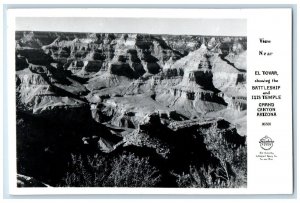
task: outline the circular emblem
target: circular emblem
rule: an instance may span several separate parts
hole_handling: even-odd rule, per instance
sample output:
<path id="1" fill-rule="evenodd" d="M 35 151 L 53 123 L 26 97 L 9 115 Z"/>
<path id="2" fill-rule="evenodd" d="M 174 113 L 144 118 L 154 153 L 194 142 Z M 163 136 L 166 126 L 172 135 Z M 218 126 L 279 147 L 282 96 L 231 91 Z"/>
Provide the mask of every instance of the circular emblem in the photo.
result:
<path id="1" fill-rule="evenodd" d="M 274 141 L 270 138 L 270 137 L 266 136 L 262 138 L 261 138 L 259 142 L 260 143 L 260 147 L 265 150 L 268 150 L 272 148 L 273 146 Z"/>

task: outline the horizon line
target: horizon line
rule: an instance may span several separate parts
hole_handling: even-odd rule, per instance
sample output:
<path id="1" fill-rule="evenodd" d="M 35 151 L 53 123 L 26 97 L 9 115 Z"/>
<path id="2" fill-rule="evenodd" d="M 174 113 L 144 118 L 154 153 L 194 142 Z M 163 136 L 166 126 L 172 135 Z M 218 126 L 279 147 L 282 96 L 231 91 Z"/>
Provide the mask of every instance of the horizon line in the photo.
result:
<path id="1" fill-rule="evenodd" d="M 214 35 L 196 34 L 160 34 L 140 32 L 139 33 L 135 32 L 86 32 L 68 31 L 56 31 L 38 30 L 15 30 L 15 32 L 42 32 L 47 33 L 45 32 L 52 33 L 58 33 L 83 34 L 93 34 L 97 33 L 102 34 L 134 34 L 151 35 L 163 35 L 180 36 L 197 36 L 204 37 L 208 36 L 213 37 L 237 37 L 247 38 L 247 36 L 245 35 Z"/>

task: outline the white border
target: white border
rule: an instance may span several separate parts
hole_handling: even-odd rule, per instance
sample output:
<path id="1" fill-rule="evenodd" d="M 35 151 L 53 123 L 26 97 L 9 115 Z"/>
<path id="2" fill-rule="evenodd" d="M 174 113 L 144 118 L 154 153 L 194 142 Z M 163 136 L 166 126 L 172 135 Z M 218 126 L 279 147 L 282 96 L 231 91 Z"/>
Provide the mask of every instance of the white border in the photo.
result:
<path id="1" fill-rule="evenodd" d="M 261 9 L 257 10 L 249 9 L 177 9 L 174 10 L 170 9 L 23 9 L 21 10 L 13 9 L 8 12 L 8 53 L 9 57 L 8 64 L 8 89 L 11 91 L 8 91 L 8 118 L 9 122 L 8 135 L 16 135 L 15 102 L 15 79 L 14 58 L 15 46 L 14 37 L 15 23 L 14 19 L 18 16 L 55 17 L 63 16 L 68 17 L 76 16 L 77 17 L 128 17 L 163 18 L 177 19 L 179 17 L 187 20 L 193 18 L 246 18 L 248 22 L 248 40 L 250 40 L 253 33 L 256 35 L 264 30 L 263 21 L 270 23 L 267 28 L 273 28 L 278 25 L 270 22 L 279 18 L 289 16 L 291 9 Z M 10 159 L 9 164 L 10 169 L 9 178 L 9 188 L 10 194 L 103 194 L 292 194 L 292 178 L 290 174 L 292 171 L 292 164 L 291 149 L 286 152 L 289 156 L 286 160 L 286 166 L 280 166 L 283 171 L 290 171 L 287 175 L 287 182 L 273 185 L 271 184 L 264 188 L 263 184 L 260 186 L 255 178 L 256 174 L 250 173 L 255 171 L 256 166 L 254 166 L 255 160 L 252 156 L 251 152 L 255 153 L 251 143 L 255 144 L 257 140 L 250 137 L 251 133 L 248 132 L 248 187 L 235 189 L 215 189 L 211 188 L 207 189 L 187 188 L 132 188 L 44 188 L 16 188 L 16 170 L 15 172 L 16 165 L 15 159 L 16 155 L 16 141 L 15 136 L 9 136 L 9 155 Z M 251 46 L 248 42 L 248 74 L 251 67 L 249 59 L 252 57 L 250 52 Z M 258 25 L 263 30 L 254 30 Z M 288 140 L 291 140 L 292 135 L 288 133 Z M 285 147 L 292 147 L 289 141 Z M 289 112 L 286 119 L 291 119 Z M 277 38 L 279 33 L 273 33 Z M 291 71 L 291 66 L 289 65 L 287 69 Z M 252 119 L 248 117 L 248 123 Z M 289 130 L 292 126 L 286 126 Z M 258 21 L 261 16 L 262 21 Z M 176 35 L 181 33 L 172 33 Z M 197 35 L 202 33 L 193 33 Z M 287 75 L 285 79 L 289 79 Z M 286 31 L 291 33 L 291 30 Z"/>

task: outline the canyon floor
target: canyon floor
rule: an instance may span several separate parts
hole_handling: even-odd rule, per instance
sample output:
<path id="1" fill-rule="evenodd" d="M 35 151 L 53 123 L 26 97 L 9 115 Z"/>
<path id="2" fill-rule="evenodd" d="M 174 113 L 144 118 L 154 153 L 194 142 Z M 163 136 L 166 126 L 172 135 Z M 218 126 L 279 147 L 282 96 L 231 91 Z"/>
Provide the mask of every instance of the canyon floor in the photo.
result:
<path id="1" fill-rule="evenodd" d="M 36 32 L 16 31 L 16 59 L 17 167 L 19 187 L 183 187 L 218 188 L 247 187 L 247 95 L 246 86 L 247 64 L 247 37 L 212 36 L 88 33 Z"/>

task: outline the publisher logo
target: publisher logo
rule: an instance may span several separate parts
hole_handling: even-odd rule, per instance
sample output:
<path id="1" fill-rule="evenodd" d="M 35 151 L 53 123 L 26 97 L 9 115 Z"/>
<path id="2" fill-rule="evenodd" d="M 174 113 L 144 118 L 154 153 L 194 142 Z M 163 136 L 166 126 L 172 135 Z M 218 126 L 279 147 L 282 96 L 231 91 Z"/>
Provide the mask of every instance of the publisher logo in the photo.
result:
<path id="1" fill-rule="evenodd" d="M 270 137 L 266 136 L 262 138 L 261 138 L 259 142 L 260 143 L 260 147 L 265 150 L 268 150 L 272 148 L 273 146 L 274 141 L 270 138 Z"/>

